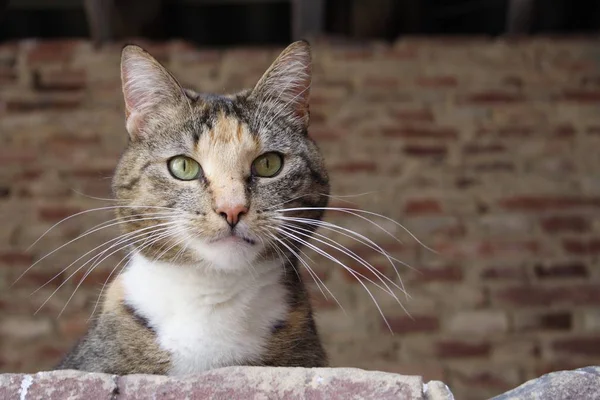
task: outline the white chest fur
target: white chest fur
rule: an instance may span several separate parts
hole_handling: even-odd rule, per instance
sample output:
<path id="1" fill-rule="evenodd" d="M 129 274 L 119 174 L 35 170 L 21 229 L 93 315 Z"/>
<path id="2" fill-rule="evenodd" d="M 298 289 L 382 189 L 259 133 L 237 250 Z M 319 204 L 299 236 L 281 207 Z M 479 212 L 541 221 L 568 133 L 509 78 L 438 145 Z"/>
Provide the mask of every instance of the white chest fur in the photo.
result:
<path id="1" fill-rule="evenodd" d="M 258 359 L 263 352 L 272 327 L 280 320 L 284 320 L 287 312 L 286 293 L 280 282 L 281 269 L 272 264 L 244 268 L 235 273 L 222 274 L 202 272 L 196 268 L 152 262 L 137 254 L 122 275 L 126 302 L 147 319 L 151 327 L 155 330 L 160 347 L 170 353 L 172 358 L 170 375 L 178 375 L 199 372 L 218 367 L 238 364 Z"/>

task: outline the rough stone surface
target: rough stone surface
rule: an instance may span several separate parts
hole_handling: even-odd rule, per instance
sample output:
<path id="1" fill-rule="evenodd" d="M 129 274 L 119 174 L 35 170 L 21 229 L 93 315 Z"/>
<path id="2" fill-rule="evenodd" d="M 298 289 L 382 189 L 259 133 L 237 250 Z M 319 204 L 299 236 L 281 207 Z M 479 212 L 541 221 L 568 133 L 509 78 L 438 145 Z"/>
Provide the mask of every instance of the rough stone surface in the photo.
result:
<path id="1" fill-rule="evenodd" d="M 332 199 L 332 205 L 362 208 L 395 219 L 438 254 L 428 251 L 400 227 L 383 218 L 374 221 L 403 242 L 398 243 L 379 228 L 349 214 L 328 212 L 325 219 L 371 238 L 398 259 L 413 267 L 397 266 L 410 299 L 398 295 L 407 311 L 367 280 L 358 281 L 338 265 L 309 251 L 313 269 L 344 307 L 344 313 L 330 296 L 325 299 L 306 271 L 318 326 L 333 366 L 361 368 L 422 376 L 446 382 L 459 400 L 479 400 L 492 397 L 544 373 L 600 364 L 600 175 L 600 41 L 599 37 L 506 39 L 405 37 L 393 43 L 344 41 L 324 39 L 315 41 L 310 133 L 321 147 L 331 173 L 332 191 Z M 15 286 L 9 287 L 24 270 L 52 250 L 112 217 L 110 211 L 84 213 L 56 227 L 31 249 L 27 247 L 59 220 L 80 211 L 111 205 L 110 175 L 127 140 L 119 78 L 119 43 L 95 50 L 89 42 L 78 40 L 29 40 L 0 44 L 0 372 L 33 372 L 50 369 L 83 331 L 102 286 L 125 253 L 113 254 L 92 271 L 75 292 L 87 268 L 76 271 L 84 260 L 60 272 L 79 257 L 117 234 L 116 226 L 105 228 L 70 244 L 37 264 Z M 200 49 L 182 41 L 156 42 L 134 40 L 159 57 L 184 84 L 203 91 L 227 91 L 252 86 L 277 53 L 279 48 Z M 334 231 L 319 231 L 353 250 L 394 282 L 401 284 L 386 258 Z M 346 255 L 331 253 L 370 279 L 378 279 Z M 390 325 L 390 331 L 361 283 L 371 290 Z M 75 291 L 60 319 L 55 319 Z"/>
<path id="2" fill-rule="evenodd" d="M 561 371 L 547 374 L 535 379 L 531 380 L 516 388 L 508 392 L 493 398 L 493 400 L 532 400 L 536 399 L 553 400 L 576 399 L 596 400 L 600 398 L 600 367 L 588 367 L 570 371 Z"/>
<path id="3" fill-rule="evenodd" d="M 242 367 L 229 367 L 209 371 L 201 374 L 179 378 L 151 375 L 132 375 L 119 377 L 111 375 L 69 371 L 40 372 L 32 375 L 20 374 L 0 374 L 0 399 L 18 398 L 22 400 L 105 399 L 141 400 L 146 399 L 176 400 L 195 399 L 239 399 L 334 400 L 367 399 L 390 400 L 452 400 L 452 394 L 441 382 L 433 381 L 424 385 L 421 377 L 409 376 L 350 368 L 323 369 Z"/>

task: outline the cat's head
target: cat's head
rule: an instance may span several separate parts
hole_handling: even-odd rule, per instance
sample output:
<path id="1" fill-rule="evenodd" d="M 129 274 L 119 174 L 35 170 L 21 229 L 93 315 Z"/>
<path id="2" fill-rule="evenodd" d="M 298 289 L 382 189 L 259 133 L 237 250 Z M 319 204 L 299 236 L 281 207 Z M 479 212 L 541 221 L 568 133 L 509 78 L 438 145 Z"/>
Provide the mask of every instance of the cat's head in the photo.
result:
<path id="1" fill-rule="evenodd" d="M 322 158 L 315 144 L 307 135 L 309 119 L 309 92 L 311 80 L 311 57 L 308 43 L 300 41 L 287 47 L 252 89 L 233 95 L 198 94 L 182 88 L 174 77 L 150 55 L 137 46 L 126 46 L 122 52 L 121 72 L 126 112 L 126 126 L 130 138 L 128 146 L 118 165 L 113 182 L 114 195 L 124 207 L 116 210 L 130 241 L 145 256 L 172 262 L 195 263 L 202 261 L 219 269 L 236 268 L 262 257 L 276 256 L 280 249 L 286 251 L 299 245 L 285 240 L 280 229 L 306 229 L 295 233 L 299 238 L 308 239 L 298 232 L 308 233 L 314 225 L 290 218 L 320 219 L 322 212 L 311 207 L 325 207 L 329 190 L 328 179 Z"/>

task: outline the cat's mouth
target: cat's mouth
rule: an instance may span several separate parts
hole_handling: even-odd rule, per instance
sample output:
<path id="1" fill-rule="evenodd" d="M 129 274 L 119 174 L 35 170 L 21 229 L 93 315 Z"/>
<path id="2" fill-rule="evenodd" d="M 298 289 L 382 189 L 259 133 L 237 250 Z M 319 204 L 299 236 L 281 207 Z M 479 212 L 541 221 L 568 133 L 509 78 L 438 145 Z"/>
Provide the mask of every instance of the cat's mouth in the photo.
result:
<path id="1" fill-rule="evenodd" d="M 231 232 L 210 241 L 210 243 L 220 243 L 224 244 L 228 243 L 232 244 L 241 243 L 245 243 L 251 245 L 255 245 L 256 241 L 244 235 L 235 232 Z"/>

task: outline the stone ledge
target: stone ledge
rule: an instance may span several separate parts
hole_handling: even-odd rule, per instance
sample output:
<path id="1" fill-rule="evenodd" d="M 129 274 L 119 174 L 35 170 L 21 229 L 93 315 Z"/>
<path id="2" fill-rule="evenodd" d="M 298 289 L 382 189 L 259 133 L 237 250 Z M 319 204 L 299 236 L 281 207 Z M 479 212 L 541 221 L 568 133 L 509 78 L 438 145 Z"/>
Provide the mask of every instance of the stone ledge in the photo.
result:
<path id="1" fill-rule="evenodd" d="M 0 374 L 0 399 L 36 399 L 53 400 L 74 399 L 170 399 L 174 400 L 187 399 L 293 399 L 337 399 L 452 400 L 453 396 L 444 383 L 435 380 L 424 384 L 420 376 L 406 376 L 389 373 L 351 368 L 328 368 L 318 369 L 251 367 L 228 367 L 213 370 L 197 375 L 182 377 L 171 377 L 152 375 L 136 375 L 122 376 L 74 371 L 54 371 L 31 374 Z"/>

